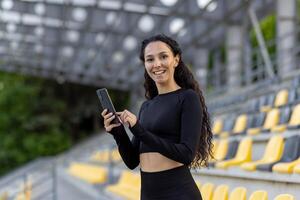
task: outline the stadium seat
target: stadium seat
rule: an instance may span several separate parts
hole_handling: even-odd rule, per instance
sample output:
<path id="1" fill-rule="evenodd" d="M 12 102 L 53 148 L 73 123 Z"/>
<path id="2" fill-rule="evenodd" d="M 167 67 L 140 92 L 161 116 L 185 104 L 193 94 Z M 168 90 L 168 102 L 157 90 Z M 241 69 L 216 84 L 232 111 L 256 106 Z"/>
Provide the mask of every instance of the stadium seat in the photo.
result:
<path id="1" fill-rule="evenodd" d="M 267 115 L 263 125 L 263 127 L 260 127 L 248 129 L 247 134 L 254 135 L 259 134 L 261 132 L 266 132 L 270 130 L 270 129 L 274 127 L 278 124 L 279 120 L 280 113 L 278 108 L 275 108 L 273 109 L 267 113 Z"/>
<path id="2" fill-rule="evenodd" d="M 26 183 L 21 185 L 21 187 L 20 191 L 16 196 L 14 199 L 15 200 L 31 200 L 32 196 L 32 183 L 31 181 L 27 181 Z"/>
<path id="3" fill-rule="evenodd" d="M 232 159 L 236 154 L 239 142 L 237 141 L 239 140 L 230 140 L 229 143 L 229 147 L 226 155 L 224 159 L 222 160 L 225 160 Z"/>
<path id="4" fill-rule="evenodd" d="M 218 143 L 218 145 L 215 151 L 214 155 L 214 159 L 210 161 L 209 166 L 213 166 L 213 163 L 217 161 L 220 161 L 224 159 L 227 153 L 228 149 L 229 143 L 228 139 L 220 139 Z"/>
<path id="5" fill-rule="evenodd" d="M 288 125 L 288 129 L 296 129 L 300 128 L 300 104 L 297 104 L 293 109 L 291 117 Z"/>
<path id="6" fill-rule="evenodd" d="M 300 164 L 297 164 L 294 168 L 294 173 L 300 174 Z"/>
<path id="7" fill-rule="evenodd" d="M 245 114 L 241 114 L 243 115 L 238 116 L 238 118 L 236 119 L 234 127 L 231 133 L 232 134 L 240 134 L 244 133 L 247 127 L 247 115 Z"/>
<path id="8" fill-rule="evenodd" d="M 278 125 L 272 128 L 271 127 L 271 132 L 273 133 L 277 132 L 275 133 L 281 133 L 285 131 L 287 127 L 288 122 L 290 118 L 291 112 L 291 108 L 289 107 L 285 107 L 281 109 L 280 110 L 280 119 Z"/>
<path id="9" fill-rule="evenodd" d="M 287 104 L 288 102 L 288 97 L 289 91 L 286 89 L 282 89 L 284 90 L 280 90 L 276 95 L 274 105 L 271 104 L 261 107 L 261 111 L 263 112 L 267 112 L 271 110 L 273 106 L 274 107 L 280 107 Z"/>
<path id="10" fill-rule="evenodd" d="M 108 174 L 106 169 L 102 167 L 88 164 L 80 163 L 72 163 L 67 170 L 69 174 L 80 179 L 92 184 L 99 184 L 104 183 L 108 180 L 107 179 Z"/>
<path id="11" fill-rule="evenodd" d="M 227 160 L 216 163 L 216 167 L 219 168 L 226 169 L 231 166 L 234 166 L 239 165 L 245 162 L 251 161 L 252 153 L 252 140 L 250 137 L 246 137 L 242 139 L 238 147 L 238 150 L 236 156 L 232 159 Z"/>
<path id="12" fill-rule="evenodd" d="M 260 190 L 258 191 L 253 192 L 249 198 L 249 200 L 268 200 L 268 193 L 266 191 Z"/>
<path id="13" fill-rule="evenodd" d="M 246 197 L 247 189 L 243 187 L 238 187 L 236 188 L 231 192 L 228 200 L 246 200 Z"/>
<path id="14" fill-rule="evenodd" d="M 201 186 L 201 193 L 203 200 L 212 200 L 214 189 L 214 184 L 210 183 L 205 183 L 205 184 Z"/>
<path id="15" fill-rule="evenodd" d="M 212 131 L 213 134 L 216 135 L 220 134 L 223 128 L 223 121 L 220 119 L 216 119 L 213 124 Z"/>
<path id="16" fill-rule="evenodd" d="M 234 124 L 235 118 L 236 117 L 229 117 L 225 120 L 222 132 L 218 135 L 223 138 L 230 136 L 229 135 L 229 134 L 232 130 Z"/>
<path id="17" fill-rule="evenodd" d="M 265 150 L 264 153 L 263 157 L 259 160 L 254 161 L 245 163 L 240 166 L 241 168 L 248 171 L 252 171 L 256 170 L 256 167 L 261 164 L 268 164 L 277 161 L 281 158 L 283 151 L 284 144 L 284 140 L 282 136 L 278 135 L 271 137 L 268 142 Z"/>
<path id="18" fill-rule="evenodd" d="M 299 135 L 295 135 L 285 139 L 284 149 L 282 157 L 280 160 L 272 163 L 260 165 L 257 166 L 257 170 L 264 171 L 272 171 L 272 168 L 275 164 L 280 163 L 287 163 L 292 161 L 298 158 L 300 153 L 300 137 Z"/>
<path id="19" fill-rule="evenodd" d="M 279 163 L 273 166 L 272 171 L 281 173 L 285 173 L 289 174 L 293 173 L 294 167 L 299 164 L 300 164 L 300 156 L 298 159 L 288 163 Z"/>
<path id="20" fill-rule="evenodd" d="M 90 160 L 93 161 L 102 163 L 117 162 L 121 161 L 121 157 L 119 153 L 117 148 L 111 150 L 107 149 L 99 151 L 96 152 L 91 155 Z"/>
<path id="21" fill-rule="evenodd" d="M 226 160 L 231 159 L 235 156 L 238 146 L 238 141 L 236 140 L 232 140 L 228 142 L 228 147 L 225 157 L 221 160 Z M 210 163 L 209 166 L 214 166 L 215 164 L 214 160 L 213 162 Z M 215 161 L 217 161 L 216 159 Z"/>
<path id="22" fill-rule="evenodd" d="M 257 113 L 252 116 L 252 120 L 247 124 L 250 126 L 247 126 L 247 134 L 252 134 L 249 132 L 259 132 L 260 128 L 258 131 L 256 129 L 261 127 L 261 125 L 262 127 L 265 120 L 266 114 L 267 113 L 259 112 L 261 113 Z"/>
<path id="23" fill-rule="evenodd" d="M 269 112 L 272 108 L 275 98 L 275 93 L 270 93 L 272 94 L 265 95 L 265 98 L 264 103 L 261 103 L 259 111 L 260 109 L 260 112 Z"/>
<path id="24" fill-rule="evenodd" d="M 215 190 L 213 194 L 213 196 L 212 200 L 228 200 L 228 195 L 229 187 L 227 185 L 223 184 L 221 185 L 219 185 Z"/>
<path id="25" fill-rule="evenodd" d="M 294 196 L 293 196 L 289 194 L 281 194 L 277 196 L 276 196 L 274 200 L 295 200 Z"/>
<path id="26" fill-rule="evenodd" d="M 140 191 L 141 185 L 140 176 L 136 173 L 131 172 L 126 170 L 124 170 L 121 174 L 119 179 L 117 183 L 113 185 L 110 185 L 106 187 L 106 191 L 111 192 L 120 196 L 127 199 L 134 200 L 136 199 L 137 200 L 140 198 Z"/>

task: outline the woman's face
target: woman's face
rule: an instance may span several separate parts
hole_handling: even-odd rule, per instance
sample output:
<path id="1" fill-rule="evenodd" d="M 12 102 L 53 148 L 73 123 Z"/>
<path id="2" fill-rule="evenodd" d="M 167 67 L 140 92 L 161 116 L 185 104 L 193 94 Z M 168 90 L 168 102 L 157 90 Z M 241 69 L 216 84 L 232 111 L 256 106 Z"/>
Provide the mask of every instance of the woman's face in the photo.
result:
<path id="1" fill-rule="evenodd" d="M 174 72 L 179 62 L 179 55 L 175 56 L 174 57 L 173 53 L 170 48 L 166 43 L 160 41 L 156 41 L 148 44 L 144 50 L 145 68 L 149 76 L 154 80 L 156 84 L 166 85 L 174 80 Z"/>

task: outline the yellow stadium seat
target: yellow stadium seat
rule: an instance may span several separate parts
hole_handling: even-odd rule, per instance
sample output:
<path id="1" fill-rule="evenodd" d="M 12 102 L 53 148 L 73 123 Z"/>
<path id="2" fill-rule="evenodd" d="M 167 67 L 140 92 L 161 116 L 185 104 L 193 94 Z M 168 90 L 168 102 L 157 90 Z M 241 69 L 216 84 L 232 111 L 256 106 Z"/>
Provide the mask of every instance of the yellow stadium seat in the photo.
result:
<path id="1" fill-rule="evenodd" d="M 272 167 L 272 171 L 281 173 L 285 173 L 289 174 L 293 173 L 294 167 L 299 164 L 300 164 L 300 158 L 299 158 L 296 160 L 291 162 L 285 163 L 280 163 L 276 164 Z"/>
<path id="2" fill-rule="evenodd" d="M 236 120 L 234 127 L 232 131 L 232 134 L 236 134 L 243 133 L 247 127 L 247 115 L 243 114 L 239 116 Z"/>
<path id="3" fill-rule="evenodd" d="M 268 112 L 268 113 L 265 120 L 262 129 L 261 127 L 248 129 L 247 132 L 247 134 L 251 135 L 255 135 L 260 133 L 263 130 L 270 130 L 278 124 L 280 117 L 280 113 L 279 109 L 275 108 Z"/>
<path id="4" fill-rule="evenodd" d="M 295 200 L 294 196 L 293 196 L 289 194 L 281 194 L 277 196 L 276 196 L 274 200 Z"/>
<path id="5" fill-rule="evenodd" d="M 297 104 L 293 109 L 293 110 L 288 126 L 288 128 L 295 127 L 299 127 L 300 125 L 300 104 Z"/>
<path id="6" fill-rule="evenodd" d="M 273 107 L 279 107 L 287 104 L 288 102 L 288 94 L 289 94 L 288 90 L 284 89 L 282 90 L 281 90 L 276 94 L 275 101 Z M 271 110 L 272 108 L 272 106 L 270 105 L 266 105 L 268 106 L 263 106 L 260 108 L 261 112 L 267 112 Z"/>
<path id="7" fill-rule="evenodd" d="M 262 164 L 266 164 L 278 161 L 281 157 L 283 152 L 284 146 L 284 140 L 282 136 L 278 135 L 274 136 L 272 136 L 270 140 L 269 140 L 265 150 L 264 153 L 263 157 L 259 160 L 250 162 L 247 162 L 241 165 L 241 168 L 245 170 L 252 171 L 256 170 L 256 166 Z"/>
<path id="8" fill-rule="evenodd" d="M 291 111 L 292 111 L 290 107 L 285 107 L 280 109 L 280 117 L 278 125 L 274 126 L 276 127 L 271 128 L 271 132 L 274 133 L 280 133 L 284 132 L 287 128 L 287 126 L 289 122 Z"/>
<path id="9" fill-rule="evenodd" d="M 102 163 L 117 162 L 121 161 L 121 157 L 117 148 L 111 150 L 107 149 L 99 151 L 96 152 L 91 155 L 90 160 L 93 161 Z"/>
<path id="10" fill-rule="evenodd" d="M 121 175 L 118 182 L 116 184 L 107 186 L 106 189 L 108 191 L 113 193 L 130 200 L 138 200 L 140 197 L 140 193 L 141 183 L 139 174 L 124 170 Z"/>
<path id="11" fill-rule="evenodd" d="M 214 184 L 210 183 L 205 183 L 205 184 L 201 186 L 201 193 L 203 200 L 212 200 L 214 188 Z"/>
<path id="12" fill-rule="evenodd" d="M 288 103 L 288 99 L 289 91 L 286 89 L 282 89 L 284 90 L 281 90 L 277 93 L 276 98 L 274 103 L 274 107 L 279 107 L 287 104 Z"/>
<path id="13" fill-rule="evenodd" d="M 99 151 L 98 151 L 92 154 L 90 158 L 93 161 L 104 163 L 108 163 L 110 159 L 110 151 L 107 149 Z"/>
<path id="14" fill-rule="evenodd" d="M 266 191 L 260 190 L 258 191 L 253 192 L 249 198 L 249 200 L 268 200 L 268 193 Z"/>
<path id="15" fill-rule="evenodd" d="M 223 160 L 225 157 L 227 153 L 228 149 L 229 143 L 228 139 L 221 139 L 220 141 L 219 139 L 218 145 L 215 151 L 214 156 L 214 160 L 213 158 L 212 162 L 217 161 Z"/>
<path id="16" fill-rule="evenodd" d="M 229 187 L 227 185 L 223 184 L 221 185 L 219 185 L 215 190 L 213 194 L 213 200 L 228 200 L 228 193 Z"/>
<path id="17" fill-rule="evenodd" d="M 28 180 L 26 183 L 21 185 L 20 191 L 14 199 L 15 200 L 31 200 L 32 192 L 32 184 L 31 180 Z"/>
<path id="18" fill-rule="evenodd" d="M 223 127 L 223 121 L 220 119 L 216 119 L 213 124 L 212 131 L 214 135 L 217 135 L 222 131 Z"/>
<path id="19" fill-rule="evenodd" d="M 237 153 L 235 157 L 232 159 L 227 160 L 223 161 L 217 162 L 215 166 L 218 168 L 226 169 L 231 166 L 234 166 L 239 165 L 243 163 L 251 161 L 252 153 L 252 140 L 250 137 L 246 137 L 242 139 L 238 147 Z"/>
<path id="20" fill-rule="evenodd" d="M 230 193 L 229 200 L 246 200 L 246 197 L 247 189 L 243 187 L 238 187 L 236 188 Z"/>
<path id="21" fill-rule="evenodd" d="M 93 184 L 98 184 L 103 183 L 107 181 L 107 171 L 105 168 L 98 166 L 88 164 L 80 163 L 72 163 L 67 170 L 69 174 L 87 182 Z"/>
<path id="22" fill-rule="evenodd" d="M 300 174 L 300 164 L 297 164 L 294 168 L 294 173 Z"/>

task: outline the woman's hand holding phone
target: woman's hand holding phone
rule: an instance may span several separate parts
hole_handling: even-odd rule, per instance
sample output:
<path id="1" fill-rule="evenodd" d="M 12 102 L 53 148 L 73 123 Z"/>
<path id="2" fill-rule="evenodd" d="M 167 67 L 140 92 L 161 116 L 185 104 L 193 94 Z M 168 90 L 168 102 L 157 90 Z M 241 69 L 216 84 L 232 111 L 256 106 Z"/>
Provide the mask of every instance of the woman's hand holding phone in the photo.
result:
<path id="1" fill-rule="evenodd" d="M 121 123 L 119 123 L 115 124 L 111 123 L 113 119 L 114 120 L 116 116 L 117 115 L 113 115 L 113 113 L 107 113 L 107 109 L 104 109 L 101 114 L 104 119 L 104 127 L 106 131 L 106 132 L 110 132 L 112 129 L 121 125 Z"/>
<path id="2" fill-rule="evenodd" d="M 112 129 L 121 125 L 121 123 L 126 125 L 132 127 L 136 124 L 137 120 L 137 118 L 134 114 L 127 110 L 125 110 L 121 112 L 116 112 L 117 116 L 112 113 L 107 113 L 107 109 L 104 109 L 101 114 L 104 119 L 104 125 L 106 132 L 110 132 Z M 119 117 L 120 123 L 115 124 L 111 123 L 115 118 L 115 117 Z"/>

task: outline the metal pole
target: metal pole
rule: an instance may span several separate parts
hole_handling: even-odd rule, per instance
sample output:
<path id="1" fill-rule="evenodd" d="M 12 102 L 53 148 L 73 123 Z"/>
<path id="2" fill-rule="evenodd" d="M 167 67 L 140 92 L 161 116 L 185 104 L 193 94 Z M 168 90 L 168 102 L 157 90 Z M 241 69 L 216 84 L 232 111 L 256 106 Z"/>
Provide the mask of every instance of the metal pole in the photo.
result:
<path id="1" fill-rule="evenodd" d="M 56 165 L 56 161 L 53 161 L 53 163 L 52 167 L 53 165 L 52 169 L 53 167 L 52 172 L 52 176 L 53 182 L 52 180 L 53 186 L 52 190 L 53 194 L 53 198 L 51 199 L 56 200 L 57 200 L 57 189 L 56 191 L 57 183 L 57 178 Z"/>
<path id="2" fill-rule="evenodd" d="M 260 28 L 258 22 L 258 20 L 255 13 L 253 8 L 250 6 L 248 10 L 248 13 L 250 17 L 250 19 L 255 31 L 255 34 L 257 38 L 262 56 L 267 70 L 268 75 L 269 75 L 272 79 L 275 75 L 270 58 L 269 54 L 267 50 L 263 36 Z"/>

